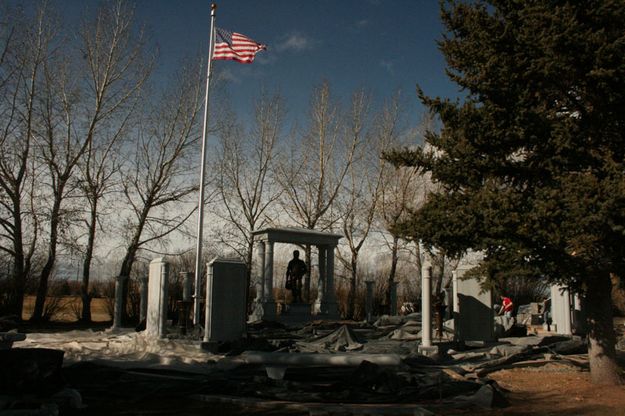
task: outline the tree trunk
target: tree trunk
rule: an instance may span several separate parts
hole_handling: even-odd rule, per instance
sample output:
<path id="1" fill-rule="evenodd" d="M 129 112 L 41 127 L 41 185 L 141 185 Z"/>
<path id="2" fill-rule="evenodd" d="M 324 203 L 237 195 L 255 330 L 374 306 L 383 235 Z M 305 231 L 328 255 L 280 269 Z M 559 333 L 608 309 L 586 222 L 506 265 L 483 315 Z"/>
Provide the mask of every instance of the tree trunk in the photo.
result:
<path id="1" fill-rule="evenodd" d="M 127 310 L 127 304 L 129 287 L 129 283 L 130 275 L 138 248 L 136 245 L 132 245 L 127 248 L 127 251 L 125 255 L 120 269 L 119 276 L 126 277 L 121 279 L 120 280 L 120 289 L 122 293 L 121 322 L 122 325 L 125 325 L 129 323 L 129 316 Z"/>
<path id="2" fill-rule="evenodd" d="M 391 261 L 391 267 L 388 278 L 386 292 L 385 297 L 385 301 L 390 313 L 391 299 L 391 294 L 392 286 L 394 282 L 396 274 L 398 259 L 398 255 L 399 237 L 393 235 L 393 242 L 391 248 L 391 252 L 392 256 Z"/>
<path id="3" fill-rule="evenodd" d="M 357 252 L 352 252 L 351 265 L 351 272 L 349 293 L 348 300 L 348 304 L 347 317 L 350 319 L 355 319 L 356 305 L 357 298 L 356 293 L 358 282 L 357 268 L 358 254 Z"/>
<path id="4" fill-rule="evenodd" d="M 613 316 L 611 296 L 612 286 L 609 273 L 605 271 L 596 271 L 596 279 L 591 279 L 587 292 L 586 304 L 587 308 L 588 342 L 589 349 L 588 353 L 590 366 L 591 379 L 594 384 L 602 384 L 617 385 L 623 383 L 616 360 L 615 345 L 615 334 L 613 324 Z"/>
<path id="5" fill-rule="evenodd" d="M 23 245 L 23 238 L 21 216 L 21 204 L 19 198 L 13 200 L 14 209 L 13 222 L 14 227 L 13 238 L 14 259 L 13 264 L 13 286 L 9 294 L 10 299 L 9 304 L 9 313 L 16 315 L 18 317 L 18 321 L 22 321 L 22 316 L 25 291 L 25 284 L 27 276 L 27 272 L 25 269 L 25 259 Z"/>
<path id="6" fill-rule="evenodd" d="M 87 245 L 83 265 L 83 273 L 81 287 L 82 311 L 81 318 L 81 322 L 88 323 L 92 321 L 90 306 L 91 297 L 89 293 L 90 271 L 90 267 L 93 255 L 93 251 L 96 231 L 97 227 L 97 199 L 91 208 L 91 212 Z"/>
<path id="7" fill-rule="evenodd" d="M 44 307 L 48 290 L 49 278 L 52 272 L 55 263 L 58 238 L 58 230 L 61 200 L 60 196 L 62 196 L 63 192 L 63 187 L 59 185 L 51 213 L 49 253 L 48 258 L 41 272 L 33 314 L 29 320 L 34 322 L 43 320 L 44 314 Z"/>

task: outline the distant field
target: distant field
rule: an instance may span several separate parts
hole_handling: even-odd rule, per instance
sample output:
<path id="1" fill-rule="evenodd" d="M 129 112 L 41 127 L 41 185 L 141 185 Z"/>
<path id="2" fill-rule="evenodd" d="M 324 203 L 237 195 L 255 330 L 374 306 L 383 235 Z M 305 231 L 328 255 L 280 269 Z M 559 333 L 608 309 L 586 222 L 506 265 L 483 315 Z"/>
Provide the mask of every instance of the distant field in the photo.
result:
<path id="1" fill-rule="evenodd" d="M 53 315 L 51 320 L 58 322 L 75 322 L 77 319 L 74 310 L 79 311 L 81 308 L 81 300 L 79 296 L 65 296 L 59 299 L 59 305 L 61 306 L 58 312 Z M 107 311 L 106 304 L 106 299 L 102 298 L 94 298 L 91 302 L 92 321 L 97 322 L 104 322 L 109 321 L 112 319 Z M 35 300 L 35 296 L 25 296 L 24 306 L 22 314 L 22 319 L 25 320 L 29 319 L 33 312 Z"/>

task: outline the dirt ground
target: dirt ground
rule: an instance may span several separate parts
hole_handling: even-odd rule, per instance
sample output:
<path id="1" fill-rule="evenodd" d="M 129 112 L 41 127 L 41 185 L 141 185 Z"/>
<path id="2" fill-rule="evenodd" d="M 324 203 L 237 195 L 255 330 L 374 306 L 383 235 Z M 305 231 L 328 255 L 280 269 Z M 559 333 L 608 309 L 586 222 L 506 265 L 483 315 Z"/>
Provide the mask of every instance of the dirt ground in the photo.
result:
<path id="1" fill-rule="evenodd" d="M 77 320 L 76 313 L 81 310 L 81 300 L 79 296 L 66 296 L 59 299 L 59 310 L 52 317 L 52 321 L 59 322 L 73 322 Z M 108 312 L 107 300 L 103 298 L 93 298 L 91 304 L 92 320 L 95 322 L 104 322 L 112 320 Z M 24 305 L 22 315 L 22 320 L 28 320 L 32 314 L 34 308 L 35 296 L 25 296 Z"/>
<path id="2" fill-rule="evenodd" d="M 551 371 L 549 366 L 535 369 L 521 369 L 503 370 L 489 375 L 502 387 L 510 391 L 506 395 L 512 405 L 505 409 L 476 413 L 474 410 L 471 414 L 487 415 L 491 416 L 500 415 L 558 415 L 616 416 L 625 415 L 625 386 L 598 386 L 590 383 L 590 376 L 588 372 L 563 372 Z"/>

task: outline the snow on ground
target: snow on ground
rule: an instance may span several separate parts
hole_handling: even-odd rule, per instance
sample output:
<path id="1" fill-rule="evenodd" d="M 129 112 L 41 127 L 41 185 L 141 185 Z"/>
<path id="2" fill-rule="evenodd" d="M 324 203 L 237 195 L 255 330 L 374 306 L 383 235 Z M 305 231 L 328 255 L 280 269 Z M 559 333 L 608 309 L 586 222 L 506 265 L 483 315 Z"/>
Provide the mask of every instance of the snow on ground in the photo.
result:
<path id="1" fill-rule="evenodd" d="M 82 330 L 54 333 L 28 333 L 26 340 L 14 343 L 14 348 L 45 348 L 56 349 L 65 351 L 64 362 L 65 366 L 82 361 L 94 361 L 109 365 L 125 368 L 163 368 L 198 373 L 205 373 L 209 371 L 220 356 L 213 355 L 201 349 L 198 341 L 184 340 L 154 340 L 147 337 L 144 332 L 135 332 L 130 329 L 101 331 Z"/>

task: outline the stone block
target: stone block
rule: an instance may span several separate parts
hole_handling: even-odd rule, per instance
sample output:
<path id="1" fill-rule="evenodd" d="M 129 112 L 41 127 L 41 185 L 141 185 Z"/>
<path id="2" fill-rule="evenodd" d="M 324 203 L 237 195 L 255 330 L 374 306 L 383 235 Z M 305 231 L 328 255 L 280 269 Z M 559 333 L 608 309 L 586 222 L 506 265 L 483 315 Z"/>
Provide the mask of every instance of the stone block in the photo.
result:
<path id="1" fill-rule="evenodd" d="M 291 303 L 279 316 L 278 321 L 288 326 L 301 326 L 311 321 L 311 308 L 310 304 L 306 303 Z"/>
<path id="2" fill-rule="evenodd" d="M 165 337 L 167 314 L 169 264 L 162 258 L 158 258 L 151 261 L 149 268 L 148 291 L 148 300 L 146 322 L 146 334 L 150 337 L 161 338 Z"/>
<path id="3" fill-rule="evenodd" d="M 457 272 L 457 282 L 455 286 L 456 293 L 454 293 L 455 303 L 458 307 L 454 312 L 454 327 L 456 339 L 460 341 L 483 341 L 488 342 L 494 340 L 494 328 L 493 321 L 494 317 L 492 295 L 490 290 L 482 290 L 480 283 L 477 279 L 468 279 L 464 280 L 461 278 L 467 270 L 459 269 Z"/>
<path id="4" fill-rule="evenodd" d="M 208 270 L 206 294 L 206 314 L 204 342 L 222 342 L 238 340 L 244 337 L 246 333 L 246 321 L 247 269 L 244 263 L 238 260 L 232 259 L 217 258 L 208 263 Z"/>

